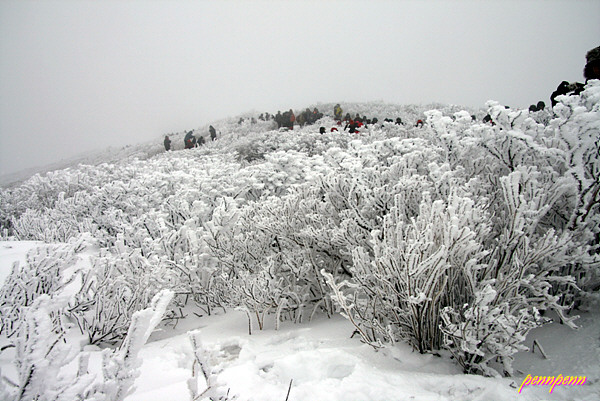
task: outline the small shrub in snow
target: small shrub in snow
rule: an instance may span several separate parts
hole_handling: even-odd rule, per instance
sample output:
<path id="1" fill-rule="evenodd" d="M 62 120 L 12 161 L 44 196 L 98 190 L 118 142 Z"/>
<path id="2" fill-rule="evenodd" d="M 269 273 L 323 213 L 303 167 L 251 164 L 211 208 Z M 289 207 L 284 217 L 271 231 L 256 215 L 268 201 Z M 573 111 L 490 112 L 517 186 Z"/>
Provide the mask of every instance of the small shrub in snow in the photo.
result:
<path id="1" fill-rule="evenodd" d="M 173 296 L 171 290 L 163 290 L 155 295 L 147 308 L 134 313 L 124 341 L 117 351 L 104 350 L 102 356 L 102 367 L 103 381 L 98 387 L 98 392 L 103 395 L 96 399 L 104 401 L 121 401 L 132 392 L 135 380 L 139 375 L 139 369 L 141 362 L 137 355 L 150 336 L 155 328 L 161 321 Z"/>
<path id="2" fill-rule="evenodd" d="M 440 200 L 434 202 L 427 195 L 421 203 L 419 214 L 413 218 L 406 215 L 406 209 L 401 197 L 397 196 L 394 206 L 384 220 L 382 230 L 373 232 L 373 254 L 369 254 L 364 248 L 357 248 L 353 254 L 354 266 L 352 270 L 354 284 L 346 295 L 337 288 L 333 298 L 339 305 L 352 304 L 352 319 L 366 342 L 375 343 L 381 340 L 391 342 L 406 340 L 421 352 L 440 348 L 443 334 L 439 331 L 441 309 L 446 305 L 465 300 L 477 270 L 481 268 L 482 260 L 486 253 L 477 238 L 485 235 L 485 213 L 468 198 L 453 196 L 447 203 Z M 329 285 L 336 288 L 330 279 Z"/>
<path id="3" fill-rule="evenodd" d="M 77 253 L 83 249 L 84 245 L 83 241 L 79 241 L 72 244 L 56 245 L 49 245 L 32 249 L 27 255 L 26 263 L 22 266 L 17 262 L 13 265 L 12 271 L 0 289 L 0 332 L 8 337 L 12 337 L 18 330 L 24 319 L 26 308 L 32 305 L 37 298 L 42 295 L 52 295 L 57 294 L 74 279 L 76 275 L 64 276 L 65 270 L 73 266 L 78 259 Z"/>
<path id="4" fill-rule="evenodd" d="M 18 374 L 18 382 L 13 384 L 13 389 L 7 389 L 8 396 L 2 399 L 9 401 L 15 400 L 46 400 L 67 401 L 79 399 L 86 399 L 95 392 L 89 390 L 94 380 L 94 376 L 86 372 L 87 356 L 65 343 L 64 339 L 65 333 L 62 328 L 53 323 L 53 317 L 59 312 L 56 307 L 58 301 L 44 294 L 38 297 L 26 310 L 23 323 L 19 328 L 14 344 L 16 349 L 15 363 Z M 65 368 L 73 362 L 78 364 L 79 368 L 74 373 Z"/>
<path id="5" fill-rule="evenodd" d="M 444 345 L 449 350 L 466 373 L 476 373 L 492 376 L 499 374 L 497 369 L 510 376 L 513 372 L 510 361 L 515 353 L 528 349 L 523 343 L 529 330 L 540 325 L 542 321 L 536 308 L 524 308 L 517 311 L 512 311 L 509 302 L 497 302 L 497 293 L 490 284 L 476 290 L 473 301 L 469 304 L 465 304 L 463 309 L 458 311 L 448 306 L 440 311 L 443 322 L 442 331 L 444 335 Z M 502 364 L 499 368 L 493 368 L 494 363 L 499 359 Z"/>
<path id="6" fill-rule="evenodd" d="M 76 322 L 82 333 L 87 335 L 90 344 L 106 343 L 111 344 L 121 341 L 126 334 L 134 314 L 150 305 L 153 298 L 164 288 L 168 287 L 169 274 L 166 270 L 150 265 L 147 259 L 142 257 L 137 250 L 130 250 L 124 249 L 125 253 L 116 256 L 108 253 L 95 258 L 91 267 L 87 272 L 82 273 L 82 284 L 80 289 L 71 299 L 67 314 L 70 318 Z"/>
<path id="7" fill-rule="evenodd" d="M 6 401 L 20 400 L 59 401 L 83 400 L 98 401 L 121 401 L 132 392 L 135 379 L 139 376 L 139 367 L 141 362 L 137 355 L 154 329 L 160 322 L 174 293 L 165 290 L 155 296 L 147 309 L 135 313 L 124 342 L 118 350 L 103 350 L 102 355 L 102 381 L 98 381 L 98 375 L 88 372 L 89 353 L 83 353 L 64 342 L 65 333 L 60 326 L 53 324 L 52 317 L 57 311 L 57 300 L 45 295 L 39 297 L 27 310 L 27 316 L 14 342 L 17 354 L 15 361 L 18 374 L 18 383 L 12 383 L 13 388 L 0 386 L 0 395 L 3 391 Z M 76 370 L 68 365 L 77 363 Z"/>

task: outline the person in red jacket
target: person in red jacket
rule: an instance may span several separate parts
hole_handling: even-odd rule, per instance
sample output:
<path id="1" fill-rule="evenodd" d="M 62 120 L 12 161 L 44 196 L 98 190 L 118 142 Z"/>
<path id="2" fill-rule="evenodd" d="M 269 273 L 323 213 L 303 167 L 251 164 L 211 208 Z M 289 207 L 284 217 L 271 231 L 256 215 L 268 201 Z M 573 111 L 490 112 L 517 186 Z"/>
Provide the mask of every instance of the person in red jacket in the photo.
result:
<path id="1" fill-rule="evenodd" d="M 359 122 L 351 119 L 348 123 L 344 128 L 344 132 L 348 127 L 349 129 L 349 133 L 358 133 L 359 131 L 357 130 L 359 126 Z"/>
<path id="2" fill-rule="evenodd" d="M 193 135 L 193 132 L 189 130 L 184 138 L 184 145 L 185 149 L 190 149 L 195 147 L 196 139 Z"/>
<path id="3" fill-rule="evenodd" d="M 290 115 L 289 124 L 288 126 L 290 130 L 293 130 L 293 126 L 296 119 L 295 115 L 292 109 L 290 109 L 289 112 Z"/>

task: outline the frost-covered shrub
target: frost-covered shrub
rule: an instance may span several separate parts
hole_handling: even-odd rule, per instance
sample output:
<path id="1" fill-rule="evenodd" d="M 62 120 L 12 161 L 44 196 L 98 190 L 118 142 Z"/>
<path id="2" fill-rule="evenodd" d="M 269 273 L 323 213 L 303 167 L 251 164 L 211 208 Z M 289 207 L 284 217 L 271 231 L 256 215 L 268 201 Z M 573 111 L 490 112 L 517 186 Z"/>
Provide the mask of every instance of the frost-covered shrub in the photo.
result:
<path id="1" fill-rule="evenodd" d="M 276 149 L 261 141 L 262 138 L 246 138 L 246 141 L 239 141 L 235 144 L 233 148 L 236 153 L 237 160 L 241 162 L 243 161 L 249 163 L 251 163 L 260 160 L 264 160 L 265 154 Z"/>
<path id="2" fill-rule="evenodd" d="M 521 344 L 529 330 L 544 322 L 539 318 L 538 311 L 554 310 L 566 324 L 573 326 L 572 319 L 565 315 L 567 308 L 560 305 L 560 297 L 552 294 L 552 286 L 558 284 L 575 287 L 573 277 L 563 274 L 561 267 L 571 263 L 591 263 L 586 247 L 576 240 L 570 232 L 539 228 L 539 221 L 552 205 L 540 200 L 539 196 L 548 192 L 540 191 L 535 174 L 527 175 L 525 171 L 516 171 L 501 179 L 506 206 L 503 213 L 504 223 L 498 236 L 491 230 L 492 237 L 483 243 L 489 244 L 486 257 L 481 260 L 486 263 L 469 279 L 474 285 L 466 288 L 461 302 L 449 303 L 442 310 L 444 346 L 452 352 L 465 371 L 486 374 L 512 374 L 511 362 L 513 354 L 524 348 Z M 497 359 L 500 363 L 499 367 L 492 366 Z"/>
<path id="3" fill-rule="evenodd" d="M 481 373 L 488 376 L 497 375 L 499 370 L 512 375 L 512 367 L 510 362 L 514 354 L 528 349 L 523 343 L 529 330 L 540 325 L 542 320 L 535 308 L 512 311 L 508 302 L 496 302 L 497 292 L 488 284 L 482 288 L 478 288 L 474 295 L 474 299 L 470 304 L 466 304 L 462 310 L 457 311 L 450 307 L 446 307 L 440 311 L 443 322 L 443 331 L 445 338 L 445 345 L 463 368 L 465 373 Z M 498 368 L 493 367 L 499 358 L 501 364 Z"/>
<path id="4" fill-rule="evenodd" d="M 76 278 L 76 274 L 67 274 L 66 270 L 72 268 L 79 258 L 78 254 L 86 247 L 83 239 L 72 244 L 54 245 L 48 245 L 36 248 L 28 252 L 25 265 L 21 266 L 18 262 L 14 263 L 11 273 L 0 290 L 0 332 L 8 337 L 12 337 L 17 332 L 25 317 L 25 310 L 39 297 L 43 295 L 53 295 L 59 293 Z"/>
<path id="5" fill-rule="evenodd" d="M 413 176 L 404 179 L 413 182 L 417 202 L 405 202 L 406 191 L 389 185 L 385 189 L 396 199 L 392 208 L 356 207 L 353 203 L 363 201 L 354 188 L 360 188 L 374 146 L 364 146 L 355 158 L 352 190 L 335 191 L 355 193 L 353 197 L 340 196 L 335 209 L 347 206 L 366 240 L 359 239 L 353 253 L 352 279 L 338 280 L 324 272 L 334 300 L 354 324 L 365 341 L 375 345 L 382 341 L 406 340 L 422 352 L 445 346 L 452 352 L 466 371 L 488 374 L 511 373 L 510 360 L 528 331 L 541 323 L 537 312 L 554 309 L 564 323 L 574 325 L 567 313 L 584 285 L 596 292 L 598 259 L 594 238 L 598 230 L 597 196 L 598 132 L 599 121 L 596 88 L 592 84 L 581 97 L 564 99 L 569 106 L 558 106 L 557 116 L 546 126 L 536 123 L 526 112 L 514 111 L 490 102 L 489 111 L 497 125 L 473 123 L 466 113 L 455 113 L 454 119 L 434 111 L 428 113 L 428 124 L 421 137 L 430 153 L 398 153 L 394 164 L 382 162 L 382 176 L 396 165 L 404 166 L 400 160 L 417 155 Z M 342 176 L 351 159 L 344 157 L 338 165 Z M 367 194 L 378 186 L 369 181 Z M 500 367 L 490 365 L 500 360 Z"/>
<path id="6" fill-rule="evenodd" d="M 156 326 L 160 323 L 173 296 L 172 292 L 165 290 L 157 294 L 152 300 L 148 308 L 137 312 L 133 316 L 124 341 L 118 350 L 105 349 L 102 353 L 102 371 L 90 373 L 88 364 L 90 357 L 90 352 L 82 352 L 65 341 L 66 331 L 53 322 L 53 318 L 64 306 L 64 301 L 45 295 L 38 297 L 34 303 L 27 308 L 26 317 L 13 344 L 16 350 L 15 367 L 18 374 L 18 382 L 14 383 L 5 377 L 0 377 L 0 393 L 6 401 L 28 400 L 53 401 L 89 400 L 94 401 L 120 401 L 133 391 L 134 382 L 139 375 L 140 360 L 138 354 Z M 4 386 L 5 381 L 12 387 Z"/>
<path id="7" fill-rule="evenodd" d="M 133 314 L 125 339 L 118 350 L 104 350 L 102 356 L 102 372 L 103 380 L 95 389 L 100 394 L 95 399 L 99 401 L 121 401 L 134 390 L 134 383 L 139 374 L 139 369 L 141 362 L 138 355 L 142 347 L 146 342 L 154 329 L 161 321 L 173 296 L 171 290 L 162 290 L 153 297 L 147 308 L 140 310 Z"/>
<path id="8" fill-rule="evenodd" d="M 554 109 L 554 116 L 545 127 L 520 114 L 492 104 L 492 113 L 500 122 L 501 129 L 496 128 L 496 136 L 487 136 L 485 148 L 506 168 L 516 172 L 517 165 L 535 168 L 542 203 L 550 206 L 536 224 L 537 228 L 564 230 L 570 232 L 578 243 L 591 245 L 590 253 L 597 256 L 600 233 L 599 212 L 600 200 L 600 85 L 593 81 L 580 96 L 563 96 Z M 600 287 L 598 263 L 589 260 L 584 263 L 565 263 L 561 268 L 561 275 L 575 277 L 577 286 L 554 284 L 553 294 L 561 294 L 561 304 L 578 306 L 587 299 L 596 298 Z M 507 174 L 498 169 L 497 178 Z"/>
<path id="9" fill-rule="evenodd" d="M 61 302 L 45 294 L 36 298 L 34 302 L 25 308 L 26 312 L 22 324 L 19 328 L 13 344 L 16 350 L 15 367 L 18 374 L 17 383 L 12 383 L 13 389 L 7 388 L 3 400 L 10 401 L 15 400 L 48 400 L 65 401 L 79 399 L 88 399 L 94 392 L 90 388 L 95 378 L 92 374 L 87 373 L 87 362 L 90 355 L 80 354 L 78 350 L 67 344 L 65 340 L 65 330 L 54 322 L 54 318 L 60 311 Z M 77 361 L 78 368 L 75 372 L 69 371 L 66 366 Z M 5 377 L 0 377 L 0 381 L 5 381 Z"/>
<path id="10" fill-rule="evenodd" d="M 359 327 L 365 341 L 376 344 L 381 340 L 391 342 L 406 340 L 421 352 L 440 348 L 443 334 L 439 330 L 441 309 L 448 304 L 465 301 L 473 290 L 474 280 L 486 253 L 478 240 L 486 235 L 486 215 L 481 206 L 467 198 L 454 195 L 445 202 L 441 200 L 434 201 L 426 195 L 420 204 L 418 213 L 415 217 L 406 207 L 401 196 L 397 195 L 390 213 L 385 216 L 382 229 L 372 231 L 373 254 L 368 253 L 364 248 L 357 248 L 353 253 L 353 290 L 346 294 L 338 290 L 334 299 L 338 304 L 347 303 L 353 305 L 352 313 L 353 322 Z"/>
<path id="11" fill-rule="evenodd" d="M 574 207 L 569 211 L 567 227 L 578 236 L 587 240 L 593 248 L 590 252 L 598 257 L 600 253 L 600 81 L 594 80 L 586 85 L 586 90 L 578 96 L 565 96 L 560 98 L 558 104 L 553 108 L 558 117 L 551 120 L 548 129 L 554 136 L 559 143 L 558 147 L 564 152 L 564 164 L 565 173 L 572 181 L 572 189 L 574 193 Z M 600 292 L 600 264 L 582 263 L 578 264 L 574 263 L 565 267 L 563 272 L 574 276 L 577 284 L 584 292 L 577 294 L 570 289 L 568 296 L 564 297 L 565 305 L 575 300 L 576 304 L 583 301 L 583 296 L 598 300 Z M 557 294 L 566 289 L 558 287 Z"/>
<path id="12" fill-rule="evenodd" d="M 92 265 L 88 271 L 82 273 L 82 284 L 80 289 L 71 299 L 67 314 L 70 318 L 76 322 L 82 333 L 87 335 L 90 344 L 108 343 L 113 344 L 123 339 L 130 325 L 132 317 L 136 312 L 145 308 L 150 304 L 153 297 L 163 289 L 169 288 L 176 277 L 173 273 L 158 265 L 151 265 L 148 259 L 141 256 L 138 250 L 128 248 L 121 244 L 121 253 L 115 255 L 108 253 L 104 253 L 93 259 Z"/>
<path id="13" fill-rule="evenodd" d="M 207 226 L 207 233 L 205 239 L 208 245 L 210 254 L 219 261 L 219 267 L 215 273 L 215 282 L 219 297 L 231 307 L 242 309 L 255 316 L 260 329 L 263 328 L 264 315 L 271 309 L 276 310 L 285 302 L 290 304 L 294 310 L 303 306 L 302 299 L 306 298 L 307 290 L 298 288 L 303 285 L 297 263 L 289 249 L 282 249 L 282 240 L 255 224 L 266 216 L 258 217 L 254 208 L 248 207 L 238 210 L 231 200 L 224 200 L 220 207 L 216 209 L 212 220 Z"/>

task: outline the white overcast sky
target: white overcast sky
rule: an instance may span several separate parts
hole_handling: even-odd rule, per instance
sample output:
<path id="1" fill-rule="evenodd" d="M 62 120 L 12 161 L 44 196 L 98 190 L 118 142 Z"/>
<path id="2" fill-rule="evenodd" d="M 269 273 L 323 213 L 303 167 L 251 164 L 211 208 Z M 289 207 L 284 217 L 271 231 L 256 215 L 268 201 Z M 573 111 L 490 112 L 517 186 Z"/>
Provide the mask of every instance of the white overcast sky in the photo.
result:
<path id="1" fill-rule="evenodd" d="M 200 127 L 219 119 L 254 110 L 258 112 L 302 108 L 318 102 L 382 101 L 403 104 L 442 102 L 481 108 L 490 99 L 518 108 L 543 100 L 549 105 L 549 95 L 562 80 L 581 81 L 586 52 L 600 44 L 600 1 L 571 0 L 465 1 L 233 1 L 0 1 L 0 175 L 57 161 L 84 151 L 161 139 L 162 134 Z"/>

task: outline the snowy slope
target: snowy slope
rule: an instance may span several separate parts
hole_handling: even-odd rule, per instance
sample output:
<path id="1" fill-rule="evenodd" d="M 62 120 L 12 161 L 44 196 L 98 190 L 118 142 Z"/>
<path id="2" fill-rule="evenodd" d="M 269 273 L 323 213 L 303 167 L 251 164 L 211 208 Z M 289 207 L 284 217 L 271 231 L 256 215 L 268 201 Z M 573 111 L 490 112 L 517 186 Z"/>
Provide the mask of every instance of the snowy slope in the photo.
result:
<path id="1" fill-rule="evenodd" d="M 465 375 L 447 352 L 420 354 L 404 343 L 389 344 L 377 350 L 361 341 L 352 323 L 338 315 L 328 318 L 323 314 L 316 314 L 313 320 L 293 325 L 291 316 L 275 331 L 275 313 L 267 315 L 263 331 L 254 326 L 252 335 L 248 335 L 248 321 L 244 311 L 215 309 L 210 317 L 198 308 L 188 305 L 179 311 L 185 318 L 167 321 L 141 349 L 140 375 L 126 401 L 174 400 L 206 399 L 269 400 L 600 400 L 600 314 L 588 313 L 575 322 L 581 327 L 575 331 L 564 325 L 554 323 L 532 330 L 523 344 L 531 346 L 535 339 L 543 347 L 547 359 L 540 354 L 523 351 L 515 354 L 514 377 L 506 378 Z M 175 255 L 180 248 L 201 249 L 195 233 L 201 221 L 206 221 L 231 206 L 220 198 L 238 199 L 233 211 L 240 214 L 245 203 L 240 199 L 282 194 L 285 189 L 318 176 L 339 155 L 334 151 L 326 155 L 331 159 L 325 162 L 320 146 L 333 146 L 335 134 L 317 135 L 319 126 L 337 127 L 331 117 L 327 116 L 317 124 L 289 133 L 279 133 L 267 122 L 237 124 L 238 117 L 216 123 L 220 140 L 190 151 L 181 151 L 183 134 L 172 135 L 174 152 L 163 152 L 161 143 L 148 144 L 78 160 L 68 170 L 49 175 L 49 187 L 56 184 L 61 195 L 57 199 L 40 192 L 36 194 L 43 201 L 53 229 L 68 238 L 72 231 L 61 231 L 63 226 L 82 230 L 94 226 L 94 235 L 115 249 L 120 259 L 110 260 L 95 247 L 88 249 L 68 271 L 83 275 L 91 269 L 90 258 L 97 258 L 124 270 L 131 261 L 134 279 L 149 280 L 142 269 L 156 270 L 167 283 L 172 272 L 163 268 L 164 260 L 154 256 L 145 261 L 142 254 L 165 250 L 158 234 L 171 237 L 175 247 L 167 250 Z M 364 142 L 394 137 L 411 140 L 415 133 L 414 123 L 432 106 L 397 106 L 378 103 L 344 105 L 344 113 L 356 112 L 381 119 L 401 117 L 407 126 L 373 127 L 362 131 Z M 26 262 L 26 252 L 40 245 L 38 241 L 1 241 L 0 246 L 0 284 L 6 280 L 14 261 Z M 518 392 L 526 376 L 587 375 L 585 386 L 557 386 L 550 395 L 548 386 L 525 386 Z M 100 380 L 102 348 L 89 345 L 71 320 L 68 342 L 90 356 L 90 374 Z M 24 210 L 39 201 L 27 193 L 28 184 L 33 187 L 46 179 L 41 177 L 24 185 L 22 198 L 26 204 L 15 206 L 14 212 L 27 216 L 19 223 L 32 225 L 45 216 Z M 19 382 L 14 368 L 15 350 L 9 347 L 0 354 L 0 372 L 13 382 Z M 178 261 L 179 267 L 211 265 L 204 254 L 188 252 Z M 114 236 L 111 219 L 126 211 L 130 214 L 122 232 Z M 358 142 L 349 142 L 359 161 L 371 159 L 361 153 Z M 436 106 L 449 116 L 458 111 L 458 106 Z M 125 234 L 140 242 L 137 250 L 123 240 Z M 328 114 L 334 104 L 312 104 Z M 485 111 L 469 111 L 463 118 L 469 119 L 471 114 L 481 118 Z M 87 207 L 95 214 L 89 220 L 79 219 L 88 213 Z M 206 135 L 207 125 L 196 129 L 196 134 Z M 262 158 L 259 164 L 248 161 L 254 154 Z M 389 143 L 383 140 L 375 144 L 385 150 Z M 94 210 L 100 199 L 108 208 Z M 172 222 L 178 219 L 182 222 L 170 232 Z M 159 284 L 148 280 L 144 285 L 151 287 Z M 299 156 L 304 150 L 311 155 L 303 159 Z M 0 346 L 10 342 L 2 335 Z M 450 143 L 454 138 L 448 134 L 443 139 Z M 103 220 L 105 209 L 113 213 Z M 443 177 L 444 169 L 434 170 Z M 452 125 L 450 117 L 442 123 Z M 202 394 L 209 384 L 210 392 Z M 419 142 L 410 142 L 417 149 Z M 206 381 L 199 362 L 203 364 Z"/>

